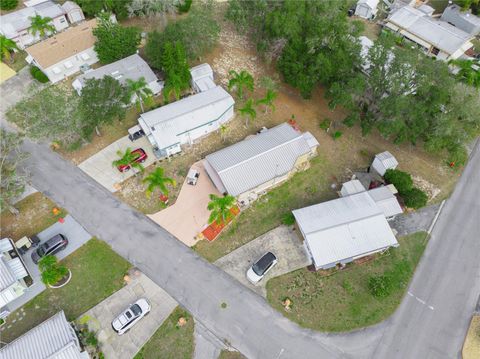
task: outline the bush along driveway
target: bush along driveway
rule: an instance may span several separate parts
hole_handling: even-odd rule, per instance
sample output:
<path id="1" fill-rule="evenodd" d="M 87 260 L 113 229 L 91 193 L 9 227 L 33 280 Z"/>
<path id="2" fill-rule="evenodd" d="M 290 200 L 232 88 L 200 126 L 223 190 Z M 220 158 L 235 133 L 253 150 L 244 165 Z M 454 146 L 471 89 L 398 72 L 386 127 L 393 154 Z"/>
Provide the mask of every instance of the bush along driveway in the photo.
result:
<path id="1" fill-rule="evenodd" d="M 371 325 L 379 322 L 391 315 L 400 303 L 405 293 L 406 289 L 425 248 L 426 232 L 419 232 L 399 239 L 399 247 L 391 250 L 385 254 L 378 254 L 370 261 L 359 263 L 351 263 L 343 270 L 331 275 L 329 273 L 313 272 L 303 269 L 271 279 L 267 284 L 267 298 L 271 305 L 290 319 L 305 327 L 322 331 L 347 331 Z M 290 301 L 290 306 L 286 310 L 285 305 L 286 298 Z"/>

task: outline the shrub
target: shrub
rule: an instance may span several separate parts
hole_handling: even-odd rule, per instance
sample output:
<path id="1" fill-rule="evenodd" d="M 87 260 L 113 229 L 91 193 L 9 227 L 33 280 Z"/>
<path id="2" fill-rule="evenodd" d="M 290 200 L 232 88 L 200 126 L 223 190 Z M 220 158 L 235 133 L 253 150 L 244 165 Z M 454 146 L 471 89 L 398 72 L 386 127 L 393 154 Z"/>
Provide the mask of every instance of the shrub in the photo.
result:
<path id="1" fill-rule="evenodd" d="M 178 9 L 180 13 L 187 13 L 190 9 L 193 0 L 184 0 L 183 3 L 182 3 L 178 5 Z"/>
<path id="2" fill-rule="evenodd" d="M 413 181 L 410 174 L 399 170 L 393 169 L 388 169 L 385 174 L 384 177 L 387 182 L 394 185 L 398 191 L 402 195 L 413 189 Z"/>
<path id="3" fill-rule="evenodd" d="M 51 255 L 47 255 L 40 260 L 38 264 L 41 274 L 41 278 L 43 283 L 47 285 L 53 285 L 57 283 L 68 274 L 68 269 L 64 266 L 60 264 L 55 256 Z"/>
<path id="4" fill-rule="evenodd" d="M 47 76 L 37 67 L 36 66 L 32 66 L 30 69 L 30 72 L 33 78 L 42 83 L 46 83 L 50 81 L 49 80 Z"/>
<path id="5" fill-rule="evenodd" d="M 295 222 L 295 218 L 292 212 L 287 212 L 282 218 L 282 223 L 285 225 L 290 226 L 294 224 Z"/>
<path id="6" fill-rule="evenodd" d="M 368 287 L 371 293 L 374 297 L 381 298 L 389 296 L 392 290 L 392 283 L 390 277 L 386 275 L 380 275 L 376 276 L 371 276 L 368 281 Z"/>
<path id="7" fill-rule="evenodd" d="M 402 194 L 402 196 L 404 200 L 406 206 L 411 208 L 416 209 L 423 207 L 427 204 L 428 198 L 427 194 L 425 192 L 418 188 L 412 188 L 412 189 Z"/>
<path id="8" fill-rule="evenodd" d="M 18 4 L 18 0 L 0 0 L 0 9 L 3 10 L 11 10 L 16 8 Z"/>
<path id="9" fill-rule="evenodd" d="M 333 133 L 332 138 L 335 140 L 339 139 L 342 135 L 343 133 L 341 131 L 337 131 Z"/>
<path id="10" fill-rule="evenodd" d="M 321 121 L 319 126 L 322 130 L 326 131 L 330 128 L 331 124 L 332 121 L 330 119 L 326 118 L 322 121 Z"/>

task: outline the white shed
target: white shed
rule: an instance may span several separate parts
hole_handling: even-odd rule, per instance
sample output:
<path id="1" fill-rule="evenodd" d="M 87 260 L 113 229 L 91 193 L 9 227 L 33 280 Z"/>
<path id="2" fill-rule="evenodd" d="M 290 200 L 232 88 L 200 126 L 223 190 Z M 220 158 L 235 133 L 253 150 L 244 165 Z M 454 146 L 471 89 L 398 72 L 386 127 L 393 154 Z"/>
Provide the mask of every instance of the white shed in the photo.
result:
<path id="1" fill-rule="evenodd" d="M 372 163 L 371 168 L 372 169 L 376 171 L 379 175 L 383 176 L 388 169 L 394 169 L 398 166 L 398 162 L 394 156 L 388 151 L 386 151 L 376 155 Z"/>
<path id="2" fill-rule="evenodd" d="M 355 15 L 369 20 L 373 19 L 376 15 L 378 10 L 377 8 L 379 1 L 380 0 L 359 0 L 356 6 L 355 13 Z"/>
<path id="3" fill-rule="evenodd" d="M 210 65 L 206 63 L 199 65 L 194 67 L 190 69 L 191 77 L 191 85 L 194 90 L 198 93 L 203 92 L 216 87 L 214 80 L 213 71 Z"/>

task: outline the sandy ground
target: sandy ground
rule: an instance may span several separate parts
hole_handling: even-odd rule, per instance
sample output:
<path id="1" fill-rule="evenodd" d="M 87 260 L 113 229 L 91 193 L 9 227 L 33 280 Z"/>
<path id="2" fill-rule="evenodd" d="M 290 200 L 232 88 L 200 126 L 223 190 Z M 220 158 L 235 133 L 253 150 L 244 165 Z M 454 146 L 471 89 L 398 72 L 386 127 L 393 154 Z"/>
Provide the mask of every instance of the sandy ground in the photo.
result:
<path id="1" fill-rule="evenodd" d="M 480 358 L 480 315 L 474 315 L 472 319 L 470 327 L 465 341 L 464 346 L 462 351 L 463 359 L 476 359 Z"/>

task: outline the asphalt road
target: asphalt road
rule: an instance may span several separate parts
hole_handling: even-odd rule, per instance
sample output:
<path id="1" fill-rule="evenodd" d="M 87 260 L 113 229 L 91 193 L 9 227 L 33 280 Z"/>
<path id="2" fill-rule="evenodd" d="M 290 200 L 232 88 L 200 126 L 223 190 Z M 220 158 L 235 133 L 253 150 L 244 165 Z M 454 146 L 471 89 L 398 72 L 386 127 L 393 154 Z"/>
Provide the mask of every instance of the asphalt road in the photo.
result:
<path id="1" fill-rule="evenodd" d="M 335 335 L 316 333 L 301 328 L 275 311 L 260 297 L 243 286 L 219 269 L 205 261 L 149 219 L 121 202 L 81 171 L 44 146 L 26 142 L 23 148 L 32 155 L 27 163 L 34 186 L 70 212 L 88 231 L 109 243 L 115 251 L 137 266 L 188 310 L 211 331 L 251 359 L 280 358 L 415 358 L 454 358 L 458 356 L 470 316 L 474 309 L 479 290 L 480 250 L 479 232 L 480 214 L 480 151 L 478 146 L 455 191 L 440 217 L 424 256 L 416 273 L 407 295 L 395 315 L 379 325 L 352 333 Z M 220 306 L 222 301 L 228 305 L 224 310 Z"/>

